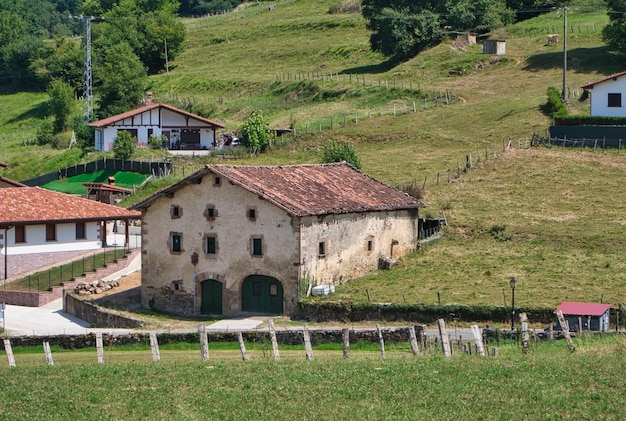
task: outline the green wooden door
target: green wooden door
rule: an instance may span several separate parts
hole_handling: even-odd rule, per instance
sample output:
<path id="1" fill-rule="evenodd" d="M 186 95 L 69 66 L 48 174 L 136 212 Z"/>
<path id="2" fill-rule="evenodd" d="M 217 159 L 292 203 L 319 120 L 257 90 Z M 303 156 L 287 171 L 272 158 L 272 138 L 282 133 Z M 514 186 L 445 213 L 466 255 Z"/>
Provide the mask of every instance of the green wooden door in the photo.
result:
<path id="1" fill-rule="evenodd" d="M 206 314 L 214 314 L 219 315 L 223 314 L 222 309 L 222 282 L 212 279 L 201 282 L 201 313 Z"/>
<path id="2" fill-rule="evenodd" d="M 242 290 L 242 311 L 247 312 L 275 314 L 283 314 L 283 291 L 282 284 L 276 279 L 272 277 L 260 275 L 251 275 L 244 280 Z"/>

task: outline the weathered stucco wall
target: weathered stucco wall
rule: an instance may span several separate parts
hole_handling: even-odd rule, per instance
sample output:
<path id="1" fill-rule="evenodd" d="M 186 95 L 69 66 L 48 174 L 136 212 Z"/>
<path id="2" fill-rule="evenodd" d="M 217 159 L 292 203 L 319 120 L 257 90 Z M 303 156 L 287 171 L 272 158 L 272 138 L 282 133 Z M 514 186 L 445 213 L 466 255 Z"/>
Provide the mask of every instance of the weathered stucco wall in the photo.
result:
<path id="1" fill-rule="evenodd" d="M 218 186 L 212 174 L 207 174 L 199 184 L 191 184 L 176 191 L 172 198 L 164 197 L 154 202 L 145 213 L 142 223 L 142 301 L 144 305 L 183 314 L 199 314 L 201 307 L 201 281 L 214 278 L 223 284 L 223 314 L 232 315 L 241 311 L 241 287 L 246 277 L 253 274 L 272 276 L 281 282 L 284 294 L 284 310 L 288 315 L 297 309 L 298 293 L 298 227 L 286 213 L 251 193 L 222 179 Z M 251 256 L 251 245 L 253 237 L 262 239 L 263 257 Z M 171 252 L 172 233 L 178 233 L 182 236 L 180 253 Z M 207 254 L 205 248 L 208 236 L 216 237 L 216 254 Z M 179 216 L 172 216 L 172 207 L 178 207 Z M 193 253 L 197 253 L 197 264 L 192 261 Z M 249 209 L 254 209 L 254 219 L 249 216 Z M 213 209 L 213 217 L 209 216 L 208 209 Z"/>
<path id="2" fill-rule="evenodd" d="M 327 284 L 334 285 L 363 275 L 377 269 L 380 256 L 397 258 L 415 250 L 418 239 L 418 211 L 414 210 L 374 212 L 354 214 L 329 215 L 322 217 L 310 217 L 302 218 L 302 247 L 303 275 L 316 285 Z M 324 255 L 320 254 L 320 247 L 324 249 Z"/>

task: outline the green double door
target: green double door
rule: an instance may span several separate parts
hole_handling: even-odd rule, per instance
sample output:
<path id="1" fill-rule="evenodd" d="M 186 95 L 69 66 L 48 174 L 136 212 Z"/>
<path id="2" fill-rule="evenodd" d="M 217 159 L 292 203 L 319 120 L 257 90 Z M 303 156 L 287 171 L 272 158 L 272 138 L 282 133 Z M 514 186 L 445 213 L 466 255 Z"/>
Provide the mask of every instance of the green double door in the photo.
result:
<path id="1" fill-rule="evenodd" d="M 201 286 L 201 314 L 210 314 L 221 315 L 223 314 L 222 307 L 222 283 L 213 279 L 202 281 Z"/>
<path id="2" fill-rule="evenodd" d="M 260 275 L 251 275 L 244 280 L 242 288 L 242 311 L 247 312 L 275 314 L 283 314 L 283 291 L 282 284 L 276 279 L 272 277 Z"/>

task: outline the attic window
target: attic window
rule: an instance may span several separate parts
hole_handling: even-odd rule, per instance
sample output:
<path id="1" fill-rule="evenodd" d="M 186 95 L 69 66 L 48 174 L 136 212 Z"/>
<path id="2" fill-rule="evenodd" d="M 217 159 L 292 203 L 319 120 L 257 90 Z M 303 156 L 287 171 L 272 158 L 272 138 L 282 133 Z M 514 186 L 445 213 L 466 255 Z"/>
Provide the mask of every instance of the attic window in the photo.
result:
<path id="1" fill-rule="evenodd" d="M 214 182 L 214 186 L 220 186 L 221 184 L 221 177 L 215 177 Z"/>
<path id="2" fill-rule="evenodd" d="M 366 240 L 366 251 L 369 253 L 373 251 L 374 245 L 373 246 L 374 241 L 372 237 L 371 237 Z"/>
<path id="3" fill-rule="evenodd" d="M 618 108 L 622 107 L 622 94 L 620 93 L 609 93 L 608 96 L 608 107 L 614 107 Z"/>
<path id="4" fill-rule="evenodd" d="M 218 213 L 215 207 L 215 205 L 211 204 L 207 204 L 204 214 L 205 218 L 209 221 L 213 221 L 218 215 Z"/>
<path id="5" fill-rule="evenodd" d="M 256 208 L 248 208 L 247 211 L 247 218 L 251 221 L 255 221 L 256 219 Z"/>
<path id="6" fill-rule="evenodd" d="M 170 214 L 172 219 L 176 219 L 181 217 L 183 212 L 182 207 L 181 207 L 178 205 L 172 205 L 170 209 Z"/>

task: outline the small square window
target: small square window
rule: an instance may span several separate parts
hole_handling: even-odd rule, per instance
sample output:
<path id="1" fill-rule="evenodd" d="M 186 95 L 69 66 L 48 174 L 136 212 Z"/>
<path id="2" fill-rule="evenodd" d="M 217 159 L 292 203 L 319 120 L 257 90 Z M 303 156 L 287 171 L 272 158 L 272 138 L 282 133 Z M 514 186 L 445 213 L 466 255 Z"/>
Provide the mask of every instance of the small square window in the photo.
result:
<path id="1" fill-rule="evenodd" d="M 248 209 L 247 210 L 247 218 L 252 221 L 256 220 L 256 209 L 254 208 L 250 208 Z"/>
<path id="2" fill-rule="evenodd" d="M 213 208 L 207 208 L 207 216 L 210 218 L 214 218 L 215 216 L 215 209 Z"/>
<path id="3" fill-rule="evenodd" d="M 367 243 L 367 251 L 369 252 L 373 251 L 373 240 L 368 240 Z"/>
<path id="4" fill-rule="evenodd" d="M 220 186 L 221 184 L 221 177 L 215 177 L 214 181 L 214 185 L 216 186 Z"/>
<path id="5" fill-rule="evenodd" d="M 252 241 L 252 251 L 251 249 L 252 256 L 261 256 L 263 255 L 262 246 L 262 239 L 260 238 L 253 238 Z"/>
<path id="6" fill-rule="evenodd" d="M 321 257 L 325 257 L 326 253 L 326 242 L 324 241 L 318 243 L 318 256 Z"/>
<path id="7" fill-rule="evenodd" d="M 171 218 L 180 218 L 182 215 L 182 209 L 180 206 L 176 205 L 172 205 L 170 209 L 170 212 Z"/>
<path id="8" fill-rule="evenodd" d="M 615 107 L 619 108 L 622 107 L 622 94 L 620 93 L 609 93 L 608 96 L 608 107 Z"/>

